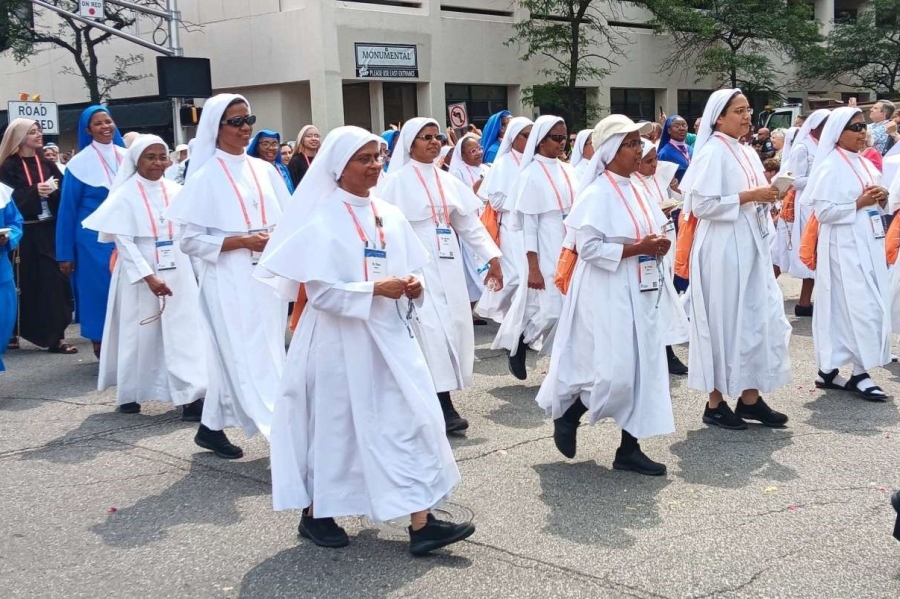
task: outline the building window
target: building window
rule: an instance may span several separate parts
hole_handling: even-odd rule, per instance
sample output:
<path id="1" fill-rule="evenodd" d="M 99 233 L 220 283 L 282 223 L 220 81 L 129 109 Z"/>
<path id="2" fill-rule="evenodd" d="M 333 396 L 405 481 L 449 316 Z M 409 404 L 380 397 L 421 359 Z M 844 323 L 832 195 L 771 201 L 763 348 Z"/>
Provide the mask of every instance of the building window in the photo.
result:
<path id="1" fill-rule="evenodd" d="M 678 90 L 678 99 L 677 106 L 678 114 L 686 120 L 692 128 L 695 120 L 701 117 L 705 106 L 712 92 L 707 90 Z"/>
<path id="2" fill-rule="evenodd" d="M 623 114 L 636 121 L 642 120 L 655 121 L 655 90 L 651 89 L 621 88 L 610 88 L 610 106 L 612 114 Z"/>
<path id="3" fill-rule="evenodd" d="M 445 99 L 447 105 L 465 102 L 469 121 L 479 127 L 483 127 L 492 114 L 508 109 L 507 86 L 472 85 L 460 84 L 445 84 Z"/>

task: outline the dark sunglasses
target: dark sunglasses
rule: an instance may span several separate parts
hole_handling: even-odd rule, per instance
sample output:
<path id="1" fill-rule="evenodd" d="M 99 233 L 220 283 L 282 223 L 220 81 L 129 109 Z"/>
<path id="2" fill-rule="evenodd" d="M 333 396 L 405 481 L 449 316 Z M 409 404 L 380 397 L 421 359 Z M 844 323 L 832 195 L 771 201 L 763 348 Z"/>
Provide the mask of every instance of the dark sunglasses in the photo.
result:
<path id="1" fill-rule="evenodd" d="M 241 127 L 246 124 L 251 126 L 255 124 L 258 118 L 254 115 L 249 115 L 244 117 L 234 117 L 221 121 L 220 120 L 220 125 L 229 125 L 236 128 Z"/>
<path id="2" fill-rule="evenodd" d="M 443 142 L 447 140 L 447 137 L 443 134 L 436 134 L 438 135 L 430 134 L 421 135 L 415 137 L 418 139 L 428 142 L 436 140 L 436 141 Z"/>
<path id="3" fill-rule="evenodd" d="M 563 142 L 567 140 L 567 135 L 563 134 L 547 134 L 546 138 L 558 143 Z"/>
<path id="4" fill-rule="evenodd" d="M 848 130 L 857 133 L 867 130 L 867 124 L 863 122 L 859 122 L 845 126 L 843 130 Z"/>

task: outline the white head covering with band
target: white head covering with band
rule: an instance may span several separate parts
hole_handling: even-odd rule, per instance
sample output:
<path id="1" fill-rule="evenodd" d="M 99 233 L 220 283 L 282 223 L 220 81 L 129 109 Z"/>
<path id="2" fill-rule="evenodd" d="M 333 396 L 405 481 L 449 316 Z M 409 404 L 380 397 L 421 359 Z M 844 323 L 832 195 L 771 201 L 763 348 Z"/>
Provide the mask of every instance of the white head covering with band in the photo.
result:
<path id="1" fill-rule="evenodd" d="M 572 152 L 570 159 L 570 165 L 575 169 L 584 160 L 583 153 L 584 145 L 592 134 L 594 130 L 590 129 L 584 129 L 579 132 L 573 145 Z"/>
<path id="2" fill-rule="evenodd" d="M 497 194 L 508 195 L 518 173 L 518 165 L 515 158 L 511 156 L 504 158 L 513 152 L 513 142 L 525 128 L 534 124 L 531 120 L 525 117 L 514 117 L 509 121 L 502 141 L 492 166 L 488 172 L 479 190 L 479 194 L 487 198 Z M 518 152 L 514 156 L 518 157 Z"/>
<path id="3" fill-rule="evenodd" d="M 227 108 L 233 101 L 240 100 L 247 104 L 248 113 L 251 109 L 249 103 L 242 95 L 223 93 L 212 97 L 205 102 L 195 137 L 190 150 L 190 162 L 185 177 L 185 181 L 195 173 L 210 159 L 215 155 L 220 125 Z"/>
<path id="4" fill-rule="evenodd" d="M 98 241 L 106 243 L 114 242 L 116 234 L 137 237 L 168 237 L 167 223 L 151 222 L 144 201 L 145 194 L 155 216 L 163 214 L 167 203 L 177 196 L 181 189 L 180 185 L 163 177 L 156 181 L 149 181 L 138 174 L 137 167 L 141 155 L 151 146 L 158 145 L 162 147 L 164 156 L 168 154 L 168 147 L 163 139 L 155 135 L 140 135 L 134 140 L 126 153 L 108 197 L 101 206 L 81 223 L 85 228 L 99 232 Z M 178 229 L 173 229 L 173 235 Z"/>
<path id="5" fill-rule="evenodd" d="M 829 117 L 831 110 L 827 109 L 818 109 L 808 116 L 792 141 L 791 147 L 795 148 L 801 145 L 805 145 L 807 149 L 807 156 L 814 156 L 816 152 L 817 142 L 811 137 L 810 133 L 821 125 L 823 121 Z M 786 163 L 787 170 L 793 173 L 801 173 L 812 174 L 806 172 L 806 165 L 794 164 L 798 158 L 797 153 L 793 156 L 783 150 L 782 155 L 787 157 Z"/>
<path id="6" fill-rule="evenodd" d="M 411 147 L 415 140 L 423 128 L 430 125 L 436 127 L 440 132 L 440 127 L 438 123 L 435 119 L 423 117 L 416 117 L 406 121 L 400 131 L 400 135 L 393 151 L 387 173 L 389 175 L 399 171 L 404 166 L 409 162 Z"/>
<path id="7" fill-rule="evenodd" d="M 794 141 L 798 134 L 800 128 L 796 127 L 790 127 L 784 131 L 784 142 L 781 153 L 781 161 L 780 168 L 777 174 L 779 176 L 789 172 L 790 156 L 790 152 L 793 146 Z"/>
<path id="8" fill-rule="evenodd" d="M 481 177 L 483 170 L 482 165 L 476 166 L 470 166 L 465 163 L 462 154 L 465 141 L 471 139 L 478 145 L 479 136 L 472 133 L 468 133 L 459 139 L 454 147 L 449 169 L 449 173 L 459 179 L 464 183 L 471 186 Z"/>

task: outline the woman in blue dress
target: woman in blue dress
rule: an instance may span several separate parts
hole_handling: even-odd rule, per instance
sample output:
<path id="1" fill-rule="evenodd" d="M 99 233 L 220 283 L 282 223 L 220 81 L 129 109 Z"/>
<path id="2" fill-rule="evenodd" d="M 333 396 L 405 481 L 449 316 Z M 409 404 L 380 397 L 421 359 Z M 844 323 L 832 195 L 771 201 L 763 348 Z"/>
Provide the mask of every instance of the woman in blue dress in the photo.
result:
<path id="1" fill-rule="evenodd" d="M 23 219 L 12 199 L 12 189 L 0 183 L 0 339 L 5 340 L 9 339 L 14 329 L 17 311 L 17 292 L 13 274 L 12 264 L 9 255 L 18 245 L 23 233 Z M 6 351 L 7 343 L 0 343 L 0 372 L 5 370 L 1 355 Z"/>
<path id="2" fill-rule="evenodd" d="M 68 163 L 62 186 L 56 233 L 56 252 L 61 271 L 68 276 L 74 274 L 74 287 L 77 313 L 81 324 L 81 335 L 92 341 L 95 356 L 99 357 L 111 276 L 109 266 L 113 245 L 98 243 L 96 232 L 83 228 L 80 223 L 95 211 L 106 199 L 118 169 L 125 155 L 124 142 L 111 116 L 106 107 L 95 105 L 86 109 L 79 119 L 78 140 L 79 151 Z"/>

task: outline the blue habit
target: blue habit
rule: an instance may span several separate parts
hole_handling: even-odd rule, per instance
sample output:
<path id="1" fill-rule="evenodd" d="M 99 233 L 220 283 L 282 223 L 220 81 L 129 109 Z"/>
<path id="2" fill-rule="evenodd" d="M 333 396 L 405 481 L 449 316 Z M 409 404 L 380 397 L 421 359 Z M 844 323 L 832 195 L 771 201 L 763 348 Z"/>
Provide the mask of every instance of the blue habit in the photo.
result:
<path id="1" fill-rule="evenodd" d="M 499 150 L 502 141 L 500 137 L 500 131 L 502 127 L 502 120 L 505 116 L 510 118 L 511 114 L 508 110 L 504 110 L 492 115 L 488 120 L 482 132 L 483 133 L 480 142 L 484 152 L 483 159 L 483 163 L 488 164 L 492 164 Z"/>
<path id="2" fill-rule="evenodd" d="M 109 190 L 104 187 L 88 186 L 67 171 L 63 180 L 56 234 L 56 254 L 58 262 L 74 262 L 74 290 L 82 337 L 98 342 L 102 340 L 111 276 L 109 266 L 114 244 L 99 243 L 97 239 L 98 233 L 82 227 L 81 222 L 95 211 L 108 196 Z"/>
<path id="3" fill-rule="evenodd" d="M 2 360 L 2 354 L 7 350 L 7 342 L 10 338 L 14 330 L 17 312 L 17 294 L 10 254 L 18 245 L 23 233 L 23 219 L 14 202 L 10 200 L 0 212 L 0 228 L 11 228 L 8 242 L 0 247 L 0 371 L 4 371 L 5 367 Z"/>
<path id="4" fill-rule="evenodd" d="M 672 115 L 666 121 L 663 127 L 663 131 L 660 137 L 657 156 L 659 160 L 674 163 L 678 165 L 675 176 L 679 183 L 680 183 L 690 163 L 689 157 L 692 157 L 693 151 L 693 147 L 689 146 L 685 143 L 672 141 L 669 134 L 669 129 L 672 123 L 680 115 Z"/>

